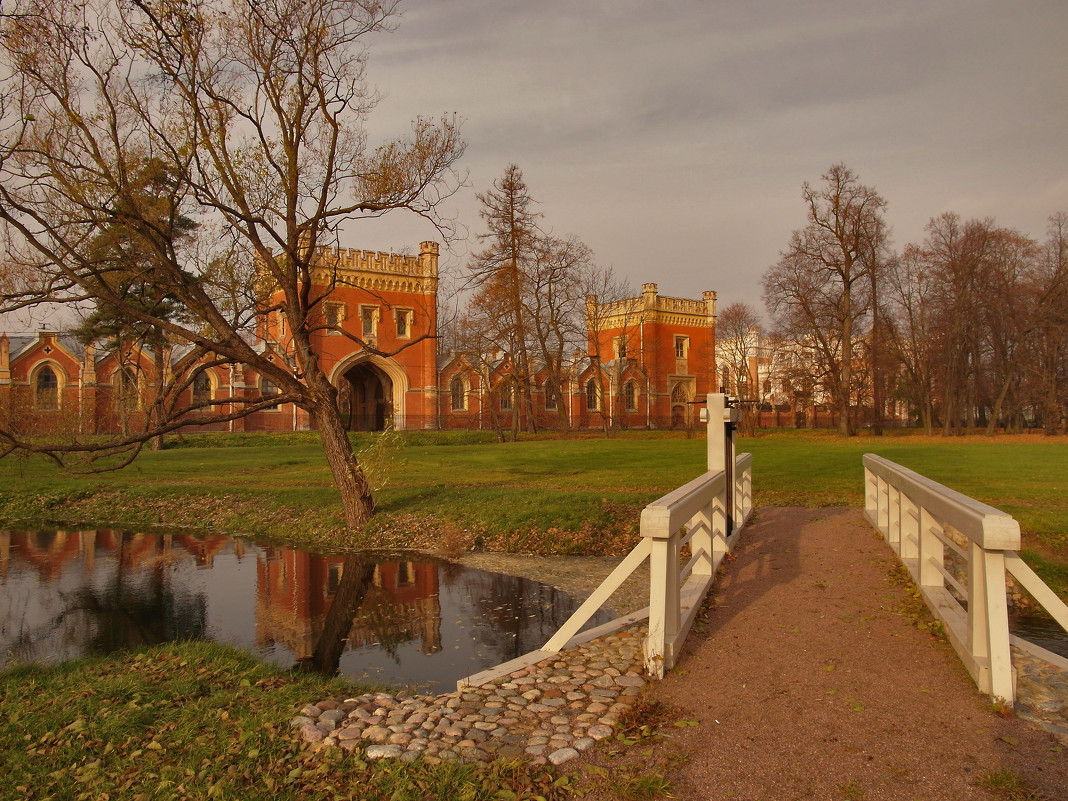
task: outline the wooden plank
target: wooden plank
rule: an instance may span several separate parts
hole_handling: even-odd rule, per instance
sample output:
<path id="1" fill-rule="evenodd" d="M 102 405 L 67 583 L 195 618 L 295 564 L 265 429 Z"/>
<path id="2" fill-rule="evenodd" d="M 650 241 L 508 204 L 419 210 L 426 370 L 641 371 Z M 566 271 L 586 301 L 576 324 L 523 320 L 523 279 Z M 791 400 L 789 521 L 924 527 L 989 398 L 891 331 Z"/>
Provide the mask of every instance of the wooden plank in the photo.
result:
<path id="1" fill-rule="evenodd" d="M 619 587 L 650 554 L 651 540 L 642 540 L 573 614 L 542 648 L 543 651 L 558 652 L 565 644 L 601 607 Z"/>

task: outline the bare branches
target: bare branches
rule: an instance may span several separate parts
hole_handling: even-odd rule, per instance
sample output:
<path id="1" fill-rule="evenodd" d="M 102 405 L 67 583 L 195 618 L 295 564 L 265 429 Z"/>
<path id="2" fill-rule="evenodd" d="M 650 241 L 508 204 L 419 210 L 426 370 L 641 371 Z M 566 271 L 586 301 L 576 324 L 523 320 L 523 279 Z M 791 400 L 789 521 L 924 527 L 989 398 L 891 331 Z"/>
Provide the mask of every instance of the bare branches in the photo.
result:
<path id="1" fill-rule="evenodd" d="M 881 268 L 886 251 L 885 201 L 873 188 L 860 184 L 856 175 L 843 164 L 832 165 L 819 189 L 804 183 L 802 195 L 808 211 L 808 224 L 793 235 L 778 264 L 769 269 L 763 278 L 765 303 L 781 331 L 812 347 L 821 374 L 828 378 L 841 421 L 842 434 L 852 434 L 854 335 L 870 307 L 873 274 Z"/>
<path id="2" fill-rule="evenodd" d="M 10 68 L 0 87 L 0 218 L 5 235 L 2 311 L 45 303 L 102 304 L 115 316 L 159 332 L 162 341 L 194 344 L 202 353 L 246 365 L 275 383 L 281 392 L 272 402 L 294 402 L 309 412 L 332 443 L 326 448 L 352 524 L 359 522 L 374 507 L 341 428 L 335 389 L 321 370 L 312 333 L 321 296 L 311 290 L 312 266 L 320 243 L 333 242 L 344 223 L 397 210 L 418 214 L 449 232 L 437 209 L 464 182 L 455 165 L 465 149 L 456 118 L 416 119 L 409 134 L 372 148 L 363 125 L 379 99 L 365 81 L 366 35 L 391 28 L 397 3 L 366 0 L 269 0 L 255 3 L 235 0 L 18 0 L 0 24 L 0 54 Z M 250 333 L 271 310 L 284 310 L 292 329 L 291 363 L 255 348 Z M 161 404 L 158 421 L 138 434 L 147 437 L 175 428 L 182 409 Z M 146 193 L 143 178 L 149 173 L 167 176 Z M 120 230 L 123 236 L 102 250 L 101 236 Z M 198 235 L 184 237 L 178 226 L 187 219 Z M 220 420 L 236 419 L 240 411 L 228 412 Z M 265 408 L 254 399 L 244 409 Z"/>

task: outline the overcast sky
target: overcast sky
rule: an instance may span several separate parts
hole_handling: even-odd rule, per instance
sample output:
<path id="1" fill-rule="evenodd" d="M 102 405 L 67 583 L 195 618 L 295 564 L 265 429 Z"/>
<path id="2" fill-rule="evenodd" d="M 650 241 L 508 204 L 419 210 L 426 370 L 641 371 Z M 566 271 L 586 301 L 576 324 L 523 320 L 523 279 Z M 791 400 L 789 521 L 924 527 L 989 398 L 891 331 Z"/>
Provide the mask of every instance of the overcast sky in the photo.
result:
<path id="1" fill-rule="evenodd" d="M 721 308 L 734 301 L 761 305 L 760 278 L 804 221 L 800 185 L 817 182 L 830 165 L 843 161 L 887 199 L 895 247 L 922 240 L 925 222 L 946 210 L 966 218 L 989 217 L 1043 240 L 1048 215 L 1068 208 L 1068 4 L 1065 0 L 760 2 L 753 0 L 493 0 L 406 0 L 398 31 L 373 39 L 368 76 L 386 96 L 370 120 L 374 136 L 398 135 L 415 115 L 459 114 L 469 147 L 462 163 L 470 184 L 448 208 L 469 229 L 470 239 L 456 243 L 447 261 L 459 268 L 482 228 L 475 194 L 486 190 L 511 162 L 520 166 L 547 225 L 557 234 L 575 234 L 635 287 L 655 280 L 662 294 L 696 298 L 706 288 L 718 291 Z M 413 249 L 435 231 L 416 218 L 356 226 L 344 244 L 374 250 Z"/>

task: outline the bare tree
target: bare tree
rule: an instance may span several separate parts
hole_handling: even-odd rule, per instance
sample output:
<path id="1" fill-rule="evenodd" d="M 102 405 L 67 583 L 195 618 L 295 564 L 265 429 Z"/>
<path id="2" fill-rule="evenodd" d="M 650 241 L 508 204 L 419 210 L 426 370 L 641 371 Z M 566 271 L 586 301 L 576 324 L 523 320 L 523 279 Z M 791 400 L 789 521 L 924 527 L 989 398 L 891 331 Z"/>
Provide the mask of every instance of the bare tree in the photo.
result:
<path id="1" fill-rule="evenodd" d="M 1063 423 L 1068 380 L 1068 288 L 1065 284 L 1065 278 L 1068 274 L 1068 214 L 1061 212 L 1050 216 L 1041 269 L 1044 284 L 1049 287 L 1058 286 L 1057 291 L 1050 292 L 1049 313 L 1041 323 L 1036 342 L 1034 367 L 1038 380 L 1038 395 L 1044 430 L 1047 435 L 1056 433 Z"/>
<path id="2" fill-rule="evenodd" d="M 593 266 L 582 275 L 581 287 L 585 302 L 584 329 L 587 339 L 587 347 L 599 399 L 598 411 L 605 436 L 609 436 L 611 419 L 612 385 L 617 386 L 630 357 L 626 348 L 633 327 L 639 324 L 641 316 L 641 299 L 634 299 L 629 284 L 609 267 Z M 607 333 L 618 329 L 614 348 L 607 340 Z M 606 375 L 605 367 L 610 364 L 615 368 L 615 375 Z"/>
<path id="3" fill-rule="evenodd" d="M 890 351 L 905 373 L 904 391 L 911 406 L 916 409 L 926 434 L 932 434 L 935 414 L 934 374 L 936 368 L 934 307 L 932 297 L 935 281 L 927 268 L 922 250 L 910 244 L 899 257 L 891 261 L 887 270 L 886 293 L 887 312 L 884 316 Z"/>
<path id="4" fill-rule="evenodd" d="M 806 182 L 802 189 L 808 220 L 806 227 L 794 232 L 778 264 L 769 269 L 763 277 L 764 299 L 771 316 L 782 330 L 810 342 L 819 358 L 840 415 L 839 430 L 845 436 L 855 432 L 851 413 L 855 340 L 870 305 L 871 272 L 880 268 L 875 256 L 884 250 L 886 229 L 883 217 L 887 202 L 871 187 L 860 184 L 856 174 L 843 164 L 835 164 L 823 177 L 823 185 L 817 189 Z"/>
<path id="5" fill-rule="evenodd" d="M 525 301 L 534 339 L 534 349 L 545 373 L 544 391 L 548 402 L 550 394 L 556 402 L 559 425 L 565 430 L 571 426 L 566 405 L 561 403 L 569 368 L 567 353 L 584 344 L 585 332 L 583 325 L 583 279 L 595 269 L 592 250 L 574 236 L 563 238 L 545 236 L 540 241 L 529 282 L 530 292 Z"/>
<path id="6" fill-rule="evenodd" d="M 477 195 L 482 207 L 480 213 L 489 230 L 478 238 L 486 244 L 486 248 L 472 256 L 468 266 L 477 289 L 476 301 L 496 308 L 507 317 L 507 346 L 514 360 L 513 369 L 519 388 L 521 411 L 517 418 L 525 415 L 528 429 L 532 434 L 536 428 L 532 398 L 532 369 L 530 349 L 533 325 L 526 301 L 531 295 L 531 278 L 539 251 L 542 234 L 538 226 L 539 217 L 519 167 L 512 163 L 488 192 Z"/>
<path id="7" fill-rule="evenodd" d="M 321 366 L 311 333 L 321 324 L 322 295 L 311 278 L 323 245 L 333 245 L 342 226 L 400 208 L 438 221 L 437 207 L 461 183 L 453 168 L 464 149 L 455 121 L 418 119 L 408 136 L 372 148 L 363 123 L 378 99 L 365 82 L 365 36 L 389 28 L 396 3 L 367 0 L 273 0 L 267 4 L 231 0 L 15 0 L 0 32 L 0 50 L 9 70 L 0 90 L 0 215 L 5 228 L 8 261 L 18 266 L 19 279 L 0 297 L 0 312 L 47 303 L 105 302 L 124 315 L 194 346 L 189 364 L 210 357 L 249 365 L 280 388 L 271 399 L 220 399 L 220 420 L 292 402 L 307 410 L 319 431 L 349 525 L 361 525 L 374 511 L 373 497 L 343 429 L 335 390 Z M 183 320 L 158 315 L 118 294 L 107 268 L 91 257 L 89 245 L 98 231 L 120 223 L 151 256 L 142 279 L 183 307 Z M 196 260 L 179 251 L 133 187 L 138 166 L 156 159 L 174 179 L 175 208 L 206 230 L 222 231 L 215 242 L 200 240 Z M 274 310 L 286 313 L 294 344 L 291 364 L 256 351 L 247 333 Z M 173 402 L 165 419 L 97 448 L 96 456 L 127 448 L 131 459 L 147 438 L 181 427 L 184 408 Z M 49 446 L 19 438 L 1 433 L 4 450 L 37 451 L 65 463 L 81 445 Z M 235 288 L 234 252 L 246 264 L 256 264 L 255 280 Z M 193 379 L 180 371 L 167 391 L 177 398 Z"/>
<path id="8" fill-rule="evenodd" d="M 732 303 L 720 312 L 716 321 L 716 335 L 717 367 L 726 366 L 735 379 L 737 395 L 742 402 L 742 431 L 751 436 L 756 432 L 756 402 L 760 396 L 759 351 L 763 337 L 762 317 L 756 308 L 746 303 Z"/>

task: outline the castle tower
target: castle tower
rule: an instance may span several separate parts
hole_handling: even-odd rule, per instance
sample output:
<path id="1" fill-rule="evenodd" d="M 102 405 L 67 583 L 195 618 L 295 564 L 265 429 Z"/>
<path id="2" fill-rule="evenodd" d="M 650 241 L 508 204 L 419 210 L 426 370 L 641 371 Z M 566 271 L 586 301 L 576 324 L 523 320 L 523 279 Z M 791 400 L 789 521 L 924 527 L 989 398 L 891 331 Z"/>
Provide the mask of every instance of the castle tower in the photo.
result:
<path id="1" fill-rule="evenodd" d="M 657 283 L 642 284 L 642 296 L 599 305 L 596 298 L 587 298 L 587 318 L 599 321 L 598 330 L 590 332 L 591 354 L 599 353 L 604 363 L 614 354 L 612 382 L 621 401 L 616 403 L 612 414 L 626 420 L 627 425 L 659 428 L 690 426 L 696 418 L 693 404 L 715 389 L 715 361 L 714 354 L 716 307 L 716 292 L 705 290 L 700 300 L 659 296 Z"/>

